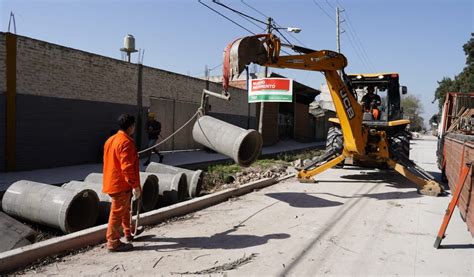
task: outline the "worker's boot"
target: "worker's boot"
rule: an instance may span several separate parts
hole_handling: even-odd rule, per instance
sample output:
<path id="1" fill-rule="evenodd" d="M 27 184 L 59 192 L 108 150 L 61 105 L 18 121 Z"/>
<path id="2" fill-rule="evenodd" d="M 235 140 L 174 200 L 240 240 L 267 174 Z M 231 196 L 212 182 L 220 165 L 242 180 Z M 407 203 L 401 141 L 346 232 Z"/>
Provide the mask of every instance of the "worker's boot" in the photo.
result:
<path id="1" fill-rule="evenodd" d="M 120 242 L 116 245 L 118 246 L 110 247 L 108 245 L 107 250 L 110 252 L 124 252 L 129 251 L 133 249 L 133 245 L 130 243 L 124 243 Z"/>

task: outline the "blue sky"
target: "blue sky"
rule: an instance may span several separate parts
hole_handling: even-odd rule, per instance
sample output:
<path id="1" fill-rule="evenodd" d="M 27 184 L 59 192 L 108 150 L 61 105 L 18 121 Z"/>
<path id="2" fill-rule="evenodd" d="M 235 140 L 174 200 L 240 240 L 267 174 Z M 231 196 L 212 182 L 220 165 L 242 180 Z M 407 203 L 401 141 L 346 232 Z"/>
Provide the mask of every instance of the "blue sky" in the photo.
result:
<path id="1" fill-rule="evenodd" d="M 315 49 L 336 49 L 334 7 L 338 5 L 345 9 L 341 16 L 347 21 L 341 25 L 345 32 L 341 37 L 341 49 L 348 59 L 349 65 L 345 72 L 399 72 L 401 82 L 409 88 L 409 93 L 418 96 L 423 102 L 426 120 L 437 111 L 437 103 L 431 104 L 438 81 L 445 76 L 452 77 L 461 71 L 465 64 L 465 58 L 462 46 L 474 31 L 474 0 L 402 0 L 398 1 L 372 0 L 274 0 L 245 0 L 245 2 L 263 13 L 272 17 L 282 26 L 295 26 L 301 28 L 303 32 L 293 35 L 308 47 Z M 122 57 L 119 51 L 125 34 L 135 35 L 137 48 L 145 49 L 144 64 L 192 76 L 203 76 L 204 66 L 214 67 L 222 63 L 222 52 L 225 46 L 235 38 L 245 36 L 249 33 L 199 4 L 197 0 L 158 0 L 154 1 L 88 0 L 0 0 L 0 27 L 3 32 L 7 30 L 10 11 L 15 13 L 18 34 L 116 58 Z M 275 71 L 318 89 L 323 81 L 322 75 L 316 72 L 304 72 L 292 70 L 277 70 Z M 257 33 L 258 27 L 206 0 L 202 1 Z M 220 0 L 224 3 L 260 19 L 265 18 L 249 8 L 239 0 Z M 212 73 L 221 75 L 221 67 Z M 286 35 L 293 43 L 300 44 L 292 38 Z"/>

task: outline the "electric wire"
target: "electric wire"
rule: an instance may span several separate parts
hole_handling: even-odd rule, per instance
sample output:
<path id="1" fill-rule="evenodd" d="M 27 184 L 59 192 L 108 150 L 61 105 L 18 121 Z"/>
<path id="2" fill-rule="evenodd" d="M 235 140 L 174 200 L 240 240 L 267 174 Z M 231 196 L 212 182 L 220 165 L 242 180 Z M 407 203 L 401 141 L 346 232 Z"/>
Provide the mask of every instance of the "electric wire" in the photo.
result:
<path id="1" fill-rule="evenodd" d="M 225 8 L 229 10 L 242 16 L 246 17 L 262 24 L 267 25 L 267 22 L 261 20 L 253 17 L 237 10 L 230 7 L 224 4 L 217 0 L 212 0 L 212 2 Z"/>
<path id="2" fill-rule="evenodd" d="M 264 28 L 253 21 L 251 20 L 254 20 L 260 23 L 264 22 L 254 18 L 253 18 L 243 13 L 229 7 L 225 5 L 219 1 L 213 0 L 214 3 L 224 7 L 236 13 L 241 17 L 258 28 L 263 31 L 266 29 Z"/>
<path id="3" fill-rule="evenodd" d="M 365 49 L 365 48 L 356 31 L 351 22 L 347 16 L 347 13 L 345 19 L 346 17 L 348 24 L 348 29 L 350 33 L 354 36 L 356 43 L 358 43 L 362 53 L 368 62 L 373 71 L 375 71 L 375 69 L 371 60 Z"/>
<path id="4" fill-rule="evenodd" d="M 369 62 L 368 62 L 366 57 L 362 52 L 362 51 L 355 42 L 351 41 L 354 40 L 349 36 L 353 35 L 349 33 L 352 31 L 348 29 L 350 31 L 348 32 L 347 33 L 347 37 L 351 46 L 359 59 L 360 59 L 362 66 L 366 68 L 366 70 L 370 70 Z M 336 21 L 316 0 L 312 0 L 315 5 L 332 21 L 336 24 Z M 334 6 L 327 0 L 325 0 L 328 6 L 332 8 L 334 8 Z M 342 32 L 340 33 L 345 33 L 346 30 L 341 28 Z M 338 3 L 345 11 L 345 8 L 338 2 Z"/>
<path id="5" fill-rule="evenodd" d="M 242 5 L 243 4 L 255 12 L 265 17 L 266 18 L 270 17 L 269 16 L 252 6 L 243 0 L 241 0 Z M 297 38 L 290 32 L 287 31 L 287 34 L 303 46 L 306 47 L 306 45 Z M 276 22 L 278 21 L 274 20 L 273 20 L 276 26 L 281 28 L 281 25 Z"/>
<path id="6" fill-rule="evenodd" d="M 370 70 L 368 65 L 366 61 L 362 57 L 360 53 L 354 45 L 354 44 L 351 37 L 349 36 L 347 36 L 348 40 L 350 44 L 354 50 L 354 51 L 358 57 L 361 62 L 361 64 L 364 68 L 365 66 L 365 70 Z"/>
<path id="7" fill-rule="evenodd" d="M 325 1 L 327 4 L 329 6 L 333 9 L 335 10 L 336 8 L 331 4 L 330 3 L 328 0 L 325 0 Z"/>
<path id="8" fill-rule="evenodd" d="M 228 20 L 235 24 L 236 25 L 252 34 L 256 35 L 257 34 L 247 28 L 243 26 L 235 21 L 226 16 L 220 12 L 207 5 L 200 0 L 198 0 L 199 3 L 216 13 Z"/>
<path id="9" fill-rule="evenodd" d="M 363 43 L 359 36 L 355 27 L 350 18 L 349 14 L 346 9 L 339 0 L 336 0 L 337 4 L 342 7 L 345 11 L 345 14 L 344 18 L 347 19 L 349 30 L 351 32 L 353 32 L 353 35 L 355 38 L 356 43 L 358 43 L 361 49 L 363 54 L 372 68 L 373 71 L 375 71 L 375 68 L 367 52 Z"/>
<path id="10" fill-rule="evenodd" d="M 336 20 L 324 9 L 323 8 L 316 0 L 312 0 L 313 3 L 322 11 L 323 11 L 323 12 L 329 19 L 335 23 L 336 23 Z"/>

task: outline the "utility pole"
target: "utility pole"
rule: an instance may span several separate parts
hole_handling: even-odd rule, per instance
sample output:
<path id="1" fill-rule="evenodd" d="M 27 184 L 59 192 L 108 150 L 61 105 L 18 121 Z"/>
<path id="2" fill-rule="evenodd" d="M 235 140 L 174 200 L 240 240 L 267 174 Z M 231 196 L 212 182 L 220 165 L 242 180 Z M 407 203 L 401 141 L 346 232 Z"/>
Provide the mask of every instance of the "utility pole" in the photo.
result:
<path id="1" fill-rule="evenodd" d="M 336 7 L 336 36 L 337 52 L 340 53 L 340 33 L 341 35 L 340 28 L 340 11 L 339 7 Z"/>
<path id="2" fill-rule="evenodd" d="M 258 132 L 261 134 L 263 134 L 263 120 L 264 108 L 264 104 L 263 100 L 260 104 L 260 110 L 259 119 Z M 272 18 L 270 17 L 268 18 L 267 27 L 267 33 L 270 34 L 271 34 L 272 20 Z M 264 74 L 264 78 L 267 78 L 268 72 L 268 68 L 269 67 L 265 66 Z"/>
<path id="3" fill-rule="evenodd" d="M 340 24 L 346 20 L 342 20 L 342 22 L 340 18 L 340 13 L 344 11 L 344 9 L 341 10 L 339 7 L 336 7 L 336 40 L 337 52 L 340 53 L 341 53 L 340 44 L 340 34 L 344 32 L 343 30 L 341 33 Z M 339 75 L 342 76 L 342 70 L 338 70 Z"/>

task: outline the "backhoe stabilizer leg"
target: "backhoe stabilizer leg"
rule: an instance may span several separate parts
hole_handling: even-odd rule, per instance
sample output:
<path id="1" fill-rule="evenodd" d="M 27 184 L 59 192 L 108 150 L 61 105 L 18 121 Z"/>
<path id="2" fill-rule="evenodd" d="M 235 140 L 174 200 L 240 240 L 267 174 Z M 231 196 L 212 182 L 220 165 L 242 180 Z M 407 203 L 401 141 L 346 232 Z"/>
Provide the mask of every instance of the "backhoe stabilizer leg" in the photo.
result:
<path id="1" fill-rule="evenodd" d="M 411 172 L 408 168 L 401 164 L 394 161 L 394 160 L 390 160 L 386 163 L 393 169 L 414 183 L 419 187 L 419 192 L 424 195 L 437 197 L 439 195 L 443 192 L 443 188 L 439 183 L 434 180 L 430 179 L 426 179 L 418 176 Z"/>
<path id="2" fill-rule="evenodd" d="M 299 172 L 297 176 L 299 182 L 304 183 L 313 183 L 316 181 L 311 177 L 313 177 L 318 174 L 324 172 L 324 171 L 333 167 L 337 165 L 345 159 L 346 155 L 342 154 L 327 162 L 322 165 L 310 170 L 306 170 L 304 169 L 300 171 Z"/>

